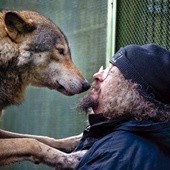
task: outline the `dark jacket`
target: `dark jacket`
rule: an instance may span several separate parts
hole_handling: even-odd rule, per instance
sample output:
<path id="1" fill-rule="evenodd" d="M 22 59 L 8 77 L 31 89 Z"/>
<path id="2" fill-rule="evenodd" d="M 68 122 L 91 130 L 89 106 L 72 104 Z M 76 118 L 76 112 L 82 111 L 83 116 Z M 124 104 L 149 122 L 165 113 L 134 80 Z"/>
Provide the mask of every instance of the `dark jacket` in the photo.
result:
<path id="1" fill-rule="evenodd" d="M 120 120 L 108 120 L 104 118 L 97 115 L 90 115 L 89 120 L 91 127 L 86 129 L 79 145 L 76 150 L 89 149 L 85 156 L 83 157 L 78 165 L 75 169 L 78 170 L 170 170 L 170 122 L 164 123 L 160 122 L 144 121 L 140 122 L 133 120 L 128 120 L 124 119 Z"/>

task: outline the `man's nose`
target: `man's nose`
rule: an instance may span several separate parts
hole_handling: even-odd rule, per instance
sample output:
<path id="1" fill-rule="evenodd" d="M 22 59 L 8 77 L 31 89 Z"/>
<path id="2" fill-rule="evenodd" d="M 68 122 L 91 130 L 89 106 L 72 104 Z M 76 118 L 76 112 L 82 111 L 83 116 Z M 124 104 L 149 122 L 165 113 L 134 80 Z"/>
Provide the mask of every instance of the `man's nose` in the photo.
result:
<path id="1" fill-rule="evenodd" d="M 93 80 L 98 81 L 103 81 L 104 79 L 104 73 L 103 75 L 104 71 L 104 70 L 100 71 L 99 71 L 93 75 Z"/>

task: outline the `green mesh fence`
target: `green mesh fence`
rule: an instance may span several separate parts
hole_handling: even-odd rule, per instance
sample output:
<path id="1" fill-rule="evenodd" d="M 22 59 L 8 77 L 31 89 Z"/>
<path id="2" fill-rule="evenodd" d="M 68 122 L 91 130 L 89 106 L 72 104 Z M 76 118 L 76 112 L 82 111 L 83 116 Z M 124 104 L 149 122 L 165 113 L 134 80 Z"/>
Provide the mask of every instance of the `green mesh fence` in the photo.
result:
<path id="1" fill-rule="evenodd" d="M 118 49 L 122 46 L 124 46 L 128 44 L 135 44 L 156 43 L 168 49 L 170 49 L 170 1 L 168 0 L 118 0 L 117 3 L 117 24 L 116 31 L 116 49 Z"/>

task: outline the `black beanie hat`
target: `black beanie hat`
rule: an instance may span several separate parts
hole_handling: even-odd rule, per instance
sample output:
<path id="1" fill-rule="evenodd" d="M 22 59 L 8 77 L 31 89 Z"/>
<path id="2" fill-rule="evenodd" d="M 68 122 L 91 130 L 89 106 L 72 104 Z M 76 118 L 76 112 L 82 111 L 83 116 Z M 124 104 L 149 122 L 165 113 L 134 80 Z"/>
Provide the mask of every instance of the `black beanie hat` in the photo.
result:
<path id="1" fill-rule="evenodd" d="M 136 45 L 129 45 L 122 48 L 114 55 L 110 61 L 113 65 L 117 66 L 125 78 L 139 85 L 137 90 L 138 90 L 141 95 L 151 101 L 157 104 L 158 103 L 170 104 L 170 52 L 163 48 L 157 45 L 153 44 L 147 44 L 142 46 Z"/>

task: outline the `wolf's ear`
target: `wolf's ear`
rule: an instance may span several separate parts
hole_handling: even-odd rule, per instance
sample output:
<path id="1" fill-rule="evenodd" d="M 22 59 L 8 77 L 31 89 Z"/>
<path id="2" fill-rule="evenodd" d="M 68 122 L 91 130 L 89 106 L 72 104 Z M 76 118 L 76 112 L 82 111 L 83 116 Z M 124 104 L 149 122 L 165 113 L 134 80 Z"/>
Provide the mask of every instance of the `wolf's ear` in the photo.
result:
<path id="1" fill-rule="evenodd" d="M 8 12 L 5 14 L 5 18 L 4 18 L 6 29 L 9 35 L 14 41 L 17 40 L 18 37 L 17 36 L 31 32 L 35 29 L 35 26 L 31 20 L 28 22 L 24 21 L 24 19 L 23 19 L 15 12 Z"/>

